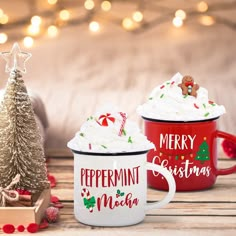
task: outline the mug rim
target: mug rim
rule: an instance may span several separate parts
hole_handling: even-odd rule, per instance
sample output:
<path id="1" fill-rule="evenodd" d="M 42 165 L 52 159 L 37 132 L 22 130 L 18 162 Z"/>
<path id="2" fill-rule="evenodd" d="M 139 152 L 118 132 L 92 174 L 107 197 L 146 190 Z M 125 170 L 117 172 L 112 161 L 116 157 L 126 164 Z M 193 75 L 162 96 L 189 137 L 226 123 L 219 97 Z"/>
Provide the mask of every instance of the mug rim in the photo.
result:
<path id="1" fill-rule="evenodd" d="M 82 151 L 71 149 L 73 153 L 86 155 L 95 156 L 117 156 L 136 155 L 146 154 L 149 150 L 138 151 L 128 152 L 120 152 L 108 153 L 110 152 L 104 153 L 94 152 Z"/>
<path id="2" fill-rule="evenodd" d="M 215 120 L 217 120 L 220 116 L 215 117 L 213 118 L 201 120 L 192 120 L 188 121 L 187 119 L 187 121 L 181 120 L 183 121 L 179 120 L 164 120 L 152 118 L 147 118 L 149 117 L 140 116 L 145 120 L 155 122 L 170 123 L 195 123 L 203 122 L 207 122 Z"/>

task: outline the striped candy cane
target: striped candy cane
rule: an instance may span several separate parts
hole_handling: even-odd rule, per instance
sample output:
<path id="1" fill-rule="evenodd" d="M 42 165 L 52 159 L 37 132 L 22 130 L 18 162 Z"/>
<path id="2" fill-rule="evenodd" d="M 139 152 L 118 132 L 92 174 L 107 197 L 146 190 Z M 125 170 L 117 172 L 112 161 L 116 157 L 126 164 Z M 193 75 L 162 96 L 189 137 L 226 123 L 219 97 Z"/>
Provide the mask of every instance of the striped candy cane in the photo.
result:
<path id="1" fill-rule="evenodd" d="M 121 115 L 122 119 L 121 126 L 119 132 L 119 134 L 117 135 L 121 136 L 122 134 L 123 128 L 124 130 L 125 123 L 127 118 L 126 113 L 120 112 L 118 113 Z"/>
<path id="2" fill-rule="evenodd" d="M 91 198 L 89 190 L 85 188 L 83 188 L 81 192 L 81 195 L 82 197 L 87 199 L 88 200 Z M 93 208 L 91 206 L 89 209 L 89 212 L 93 213 L 91 212 L 93 212 Z"/>

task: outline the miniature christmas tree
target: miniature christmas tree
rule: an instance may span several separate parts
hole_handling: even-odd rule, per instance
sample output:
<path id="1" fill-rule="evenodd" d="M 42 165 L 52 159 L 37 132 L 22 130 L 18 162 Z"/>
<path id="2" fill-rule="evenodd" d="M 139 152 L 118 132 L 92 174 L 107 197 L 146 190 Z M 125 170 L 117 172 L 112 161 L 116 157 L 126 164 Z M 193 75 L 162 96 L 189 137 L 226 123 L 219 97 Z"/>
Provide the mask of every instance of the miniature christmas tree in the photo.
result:
<path id="1" fill-rule="evenodd" d="M 204 138 L 204 140 L 201 145 L 200 144 L 199 151 L 197 153 L 197 157 L 196 155 L 195 160 L 198 160 L 202 162 L 200 163 L 203 163 L 208 160 L 210 160 L 209 151 L 209 147 L 206 141 L 206 138 Z"/>
<path id="2" fill-rule="evenodd" d="M 15 186 L 16 189 L 22 189 L 30 191 L 32 193 L 36 193 L 40 192 L 44 189 L 49 188 L 49 183 L 47 179 L 47 174 L 44 155 L 44 150 L 41 141 L 41 137 L 35 118 L 31 102 L 22 78 L 22 73 L 26 73 L 25 62 L 30 58 L 31 54 L 21 52 L 19 46 L 15 43 L 11 51 L 0 54 L 7 61 L 6 68 L 6 72 L 10 73 L 3 101 L 0 106 L 0 186 L 5 189 L 12 181 L 18 173 L 20 176 L 20 180 Z"/>

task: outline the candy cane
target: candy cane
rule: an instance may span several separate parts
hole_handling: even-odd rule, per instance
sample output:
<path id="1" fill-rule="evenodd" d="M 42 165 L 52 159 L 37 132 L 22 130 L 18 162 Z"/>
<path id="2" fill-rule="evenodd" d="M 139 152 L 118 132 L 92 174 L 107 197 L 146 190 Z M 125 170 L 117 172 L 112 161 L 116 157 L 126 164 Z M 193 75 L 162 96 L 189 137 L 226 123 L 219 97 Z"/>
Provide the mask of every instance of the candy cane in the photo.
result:
<path id="1" fill-rule="evenodd" d="M 84 197 L 88 200 L 91 198 L 89 190 L 85 188 L 83 188 L 81 192 L 81 195 L 84 199 Z M 93 212 L 93 208 L 91 206 L 89 209 L 89 212 L 93 213 L 91 212 Z"/>
<path id="2" fill-rule="evenodd" d="M 126 113 L 120 112 L 118 113 L 121 115 L 122 119 L 121 128 L 120 126 L 119 134 L 117 135 L 121 136 L 122 134 L 123 128 L 124 130 L 125 123 L 127 118 Z"/>

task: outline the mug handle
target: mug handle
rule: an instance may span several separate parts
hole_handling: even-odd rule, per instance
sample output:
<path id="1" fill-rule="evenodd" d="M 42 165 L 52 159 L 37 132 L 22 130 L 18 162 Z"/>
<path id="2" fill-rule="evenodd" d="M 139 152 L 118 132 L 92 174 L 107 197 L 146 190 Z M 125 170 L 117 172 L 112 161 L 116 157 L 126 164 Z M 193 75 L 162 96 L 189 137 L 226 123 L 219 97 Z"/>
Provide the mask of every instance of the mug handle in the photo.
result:
<path id="1" fill-rule="evenodd" d="M 214 137 L 219 138 L 223 138 L 235 143 L 236 143 L 236 136 L 235 136 L 231 134 L 229 134 L 225 132 L 217 130 L 216 132 L 216 136 Z M 236 172 L 236 165 L 233 166 L 229 168 L 221 169 L 217 169 L 216 175 L 218 176 L 219 175 L 226 175 L 231 174 Z"/>
<path id="2" fill-rule="evenodd" d="M 165 168 L 159 165 L 148 162 L 146 164 L 146 169 L 158 172 L 164 176 L 164 177 L 167 181 L 169 186 L 169 190 L 165 197 L 161 200 L 157 202 L 153 203 L 146 203 L 145 208 L 146 212 L 148 210 L 161 208 L 170 202 L 173 198 L 175 194 L 176 190 L 176 184 L 173 175 Z"/>

